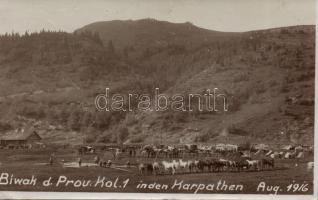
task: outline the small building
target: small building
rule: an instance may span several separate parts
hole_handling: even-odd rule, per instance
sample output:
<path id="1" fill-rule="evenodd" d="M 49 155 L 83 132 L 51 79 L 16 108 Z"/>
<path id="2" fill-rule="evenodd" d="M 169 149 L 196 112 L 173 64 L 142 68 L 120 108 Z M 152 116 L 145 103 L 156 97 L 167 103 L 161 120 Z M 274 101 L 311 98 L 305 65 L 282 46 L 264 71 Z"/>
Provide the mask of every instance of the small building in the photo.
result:
<path id="1" fill-rule="evenodd" d="M 16 130 L 5 133 L 1 138 L 0 136 L 0 146 L 7 146 L 20 147 L 24 147 L 39 143 L 40 140 L 42 139 L 38 133 L 32 128 L 27 129 L 19 128 L 21 129 L 16 129 Z"/>

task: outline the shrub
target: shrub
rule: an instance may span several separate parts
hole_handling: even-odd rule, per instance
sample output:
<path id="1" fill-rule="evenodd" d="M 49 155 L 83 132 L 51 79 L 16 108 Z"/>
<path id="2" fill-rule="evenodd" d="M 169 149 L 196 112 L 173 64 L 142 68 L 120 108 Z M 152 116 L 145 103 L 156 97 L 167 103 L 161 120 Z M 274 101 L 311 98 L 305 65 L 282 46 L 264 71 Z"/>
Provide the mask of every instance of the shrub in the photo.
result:
<path id="1" fill-rule="evenodd" d="M 194 140 L 194 142 L 206 142 L 210 139 L 210 135 L 207 131 L 206 133 L 202 133 L 196 136 Z"/>
<path id="2" fill-rule="evenodd" d="M 96 141 L 100 143 L 115 143 L 117 140 L 117 138 L 115 134 L 113 134 L 113 132 L 109 130 L 107 130 L 103 132 L 103 134 L 98 137 Z"/>
<path id="3" fill-rule="evenodd" d="M 12 125 L 7 122 L 0 121 L 0 131 L 3 131 L 4 132 L 9 130 L 13 128 Z"/>
<path id="4" fill-rule="evenodd" d="M 92 134 L 91 135 L 87 135 L 85 139 L 86 143 L 94 143 L 96 140 L 96 136 Z"/>
<path id="5" fill-rule="evenodd" d="M 174 120 L 177 122 L 186 122 L 188 117 L 188 113 L 180 111 L 181 112 L 175 112 L 174 115 Z"/>
<path id="6" fill-rule="evenodd" d="M 138 121 L 134 115 L 132 114 L 127 114 L 125 119 L 125 123 L 127 126 L 131 126 L 137 123 L 138 123 Z"/>
<path id="7" fill-rule="evenodd" d="M 233 82 L 235 83 L 243 81 L 248 81 L 249 80 L 249 76 L 246 74 L 239 74 L 238 76 L 234 77 Z"/>
<path id="8" fill-rule="evenodd" d="M 131 143 L 140 143 L 144 142 L 145 136 L 146 135 L 137 135 L 131 138 Z"/>
<path id="9" fill-rule="evenodd" d="M 129 132 L 127 128 L 128 127 L 124 127 L 122 126 L 120 127 L 119 127 L 117 135 L 117 143 L 123 143 L 125 139 L 129 136 Z"/>

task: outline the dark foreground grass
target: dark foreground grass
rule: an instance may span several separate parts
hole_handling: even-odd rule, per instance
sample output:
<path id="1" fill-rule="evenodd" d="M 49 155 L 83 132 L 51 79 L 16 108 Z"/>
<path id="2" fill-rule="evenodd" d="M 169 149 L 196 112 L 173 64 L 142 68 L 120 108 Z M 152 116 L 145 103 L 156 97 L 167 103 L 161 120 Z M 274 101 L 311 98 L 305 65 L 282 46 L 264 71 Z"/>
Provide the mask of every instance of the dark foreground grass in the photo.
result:
<path id="1" fill-rule="evenodd" d="M 276 170 L 258 171 L 234 172 L 196 173 L 184 173 L 173 175 L 139 175 L 137 168 L 133 166 L 125 171 L 119 169 L 94 167 L 68 168 L 63 167 L 59 161 L 56 161 L 52 167 L 42 163 L 47 161 L 47 151 L 39 151 L 33 152 L 34 156 L 30 156 L 32 152 L 13 152 L 4 152 L 0 153 L 1 162 L 0 173 L 7 173 L 11 176 L 21 178 L 29 178 L 33 175 L 37 180 L 35 185 L 1 184 L 0 191 L 11 191 L 15 190 L 22 191 L 45 191 L 68 192 L 72 191 L 99 192 L 136 192 L 155 193 L 159 192 L 174 193 L 195 193 L 199 184 L 206 186 L 205 188 L 196 192 L 201 193 L 223 193 L 260 194 L 271 194 L 275 193 L 282 194 L 313 194 L 313 172 L 307 170 L 305 161 L 285 160 L 277 161 L 277 166 Z M 75 161 L 77 157 L 69 152 L 64 152 L 56 155 L 60 159 L 64 159 L 70 161 Z M 66 185 L 66 181 L 57 184 L 58 180 L 62 176 L 67 178 L 67 180 L 72 180 L 82 184 L 78 187 L 72 183 Z M 50 177 L 52 185 L 46 186 L 41 184 Z M 221 189 L 216 188 L 219 181 L 228 186 Z M 243 188 L 237 188 L 233 190 L 229 189 L 230 185 L 238 186 L 243 184 Z M 291 184 L 299 184 L 299 186 L 294 186 L 295 191 L 286 188 Z M 206 185 L 214 185 L 213 190 L 207 190 Z M 265 187 L 257 189 L 261 182 L 265 182 Z M 143 182 L 145 188 L 137 187 Z M 6 179 L 2 178 L 0 183 L 5 183 Z M 89 183 L 85 188 L 82 183 Z M 98 182 L 98 177 L 100 181 L 103 177 L 105 177 L 103 181 Z M 307 184 L 305 187 L 299 188 L 303 184 Z M 121 164 L 124 163 L 125 159 L 121 159 Z M 91 160 L 87 156 L 85 160 Z M 177 184 L 173 187 L 176 182 Z"/>

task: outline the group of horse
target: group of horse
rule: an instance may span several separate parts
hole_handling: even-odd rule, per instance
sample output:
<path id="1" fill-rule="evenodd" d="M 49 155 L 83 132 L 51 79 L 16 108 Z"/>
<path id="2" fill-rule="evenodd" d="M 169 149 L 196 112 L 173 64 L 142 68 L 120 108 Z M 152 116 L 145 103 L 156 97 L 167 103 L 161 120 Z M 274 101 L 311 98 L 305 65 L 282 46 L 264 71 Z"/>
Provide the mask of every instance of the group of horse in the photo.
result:
<path id="1" fill-rule="evenodd" d="M 180 152 L 182 152 L 178 148 L 170 146 L 167 146 L 163 148 L 159 148 L 155 146 L 151 145 L 145 145 L 141 150 L 140 154 L 141 154 L 142 157 L 146 157 L 151 158 L 158 157 L 175 158 L 179 157 Z"/>
<path id="2" fill-rule="evenodd" d="M 266 169 L 273 169 L 275 164 L 274 159 L 270 158 L 264 158 L 256 160 L 253 160 L 249 158 L 245 158 L 241 157 L 241 158 L 234 160 L 220 159 L 208 158 L 204 159 L 186 160 L 181 159 L 177 160 L 167 161 L 166 160 L 160 161 L 155 161 L 151 163 L 140 163 L 138 166 L 139 172 L 141 175 L 148 174 L 158 175 L 159 174 L 171 174 L 173 175 L 177 173 L 182 173 L 217 172 L 222 172 L 237 171 L 237 172 L 249 170 L 254 170 L 258 171 Z"/>
<path id="3" fill-rule="evenodd" d="M 225 144 L 219 144 L 215 146 L 209 145 L 202 146 L 192 145 L 183 145 L 178 147 L 174 146 L 168 146 L 170 145 L 160 147 L 153 145 L 147 145 L 143 146 L 140 153 L 142 158 L 143 157 L 153 158 L 157 157 L 172 158 L 177 158 L 184 157 L 185 153 L 194 156 L 198 156 L 199 154 L 204 155 L 210 155 L 214 153 L 219 153 L 236 152 L 238 151 L 238 147 L 237 145 Z"/>
<path id="4" fill-rule="evenodd" d="M 266 150 L 260 149 L 256 152 L 253 154 L 256 156 L 265 155 L 263 156 L 269 157 L 275 159 L 294 159 L 299 158 L 297 159 L 304 158 L 306 152 L 301 146 L 298 146 L 292 149 L 293 150 L 282 151 Z M 311 151 L 306 151 L 308 152 L 310 152 Z"/>

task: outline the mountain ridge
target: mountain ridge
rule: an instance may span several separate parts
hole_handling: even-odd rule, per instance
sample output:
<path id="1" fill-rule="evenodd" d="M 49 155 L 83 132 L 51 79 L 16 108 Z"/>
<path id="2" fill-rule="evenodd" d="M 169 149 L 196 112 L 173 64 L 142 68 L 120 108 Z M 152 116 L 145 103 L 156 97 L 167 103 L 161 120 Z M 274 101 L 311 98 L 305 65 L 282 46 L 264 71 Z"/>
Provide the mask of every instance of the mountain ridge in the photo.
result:
<path id="1" fill-rule="evenodd" d="M 105 28 L 97 22 L 98 32 L 93 23 L 83 27 L 72 33 L 43 31 L 39 33 L 32 33 L 22 36 L 14 34 L 0 36 L 0 94 L 6 98 L 0 98 L 0 111 L 4 128 L 21 126 L 29 120 L 20 120 L 19 115 L 33 120 L 27 123 L 46 122 L 57 127 L 64 127 L 56 132 L 43 127 L 46 136 L 51 139 L 56 136 L 61 143 L 68 134 L 75 138 L 77 131 L 80 142 L 86 138 L 88 142 L 163 142 L 163 132 L 167 141 L 177 143 L 181 141 L 194 142 L 225 142 L 240 143 L 248 141 L 271 142 L 292 143 L 311 143 L 313 136 L 313 117 L 314 77 L 315 73 L 314 62 L 314 26 L 297 26 L 239 33 L 225 33 L 202 29 L 188 23 L 180 24 L 148 20 L 139 22 L 132 21 L 126 22 L 134 25 L 123 26 L 116 21 L 112 21 L 118 29 Z M 158 86 L 163 93 L 172 94 L 179 93 L 200 92 L 204 89 L 217 87 L 229 96 L 230 111 L 226 113 L 180 113 L 176 112 L 148 113 L 139 112 L 133 113 L 99 113 L 94 110 L 94 97 L 104 91 L 106 87 L 111 87 L 114 93 L 148 93 Z M 224 130 L 230 134 L 219 135 Z M 242 136 L 237 133 L 249 133 Z"/>

